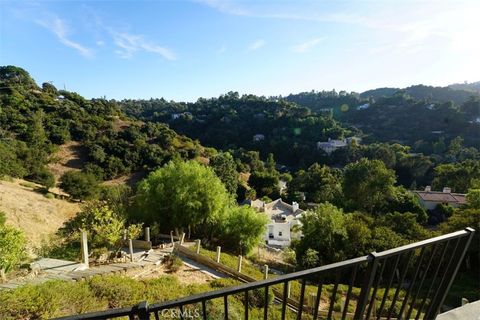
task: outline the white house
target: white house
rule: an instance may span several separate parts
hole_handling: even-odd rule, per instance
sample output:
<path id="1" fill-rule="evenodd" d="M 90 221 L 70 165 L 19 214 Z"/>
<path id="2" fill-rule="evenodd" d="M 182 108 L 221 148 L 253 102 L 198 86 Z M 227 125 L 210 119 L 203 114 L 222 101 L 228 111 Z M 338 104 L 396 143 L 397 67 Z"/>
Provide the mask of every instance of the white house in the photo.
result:
<path id="1" fill-rule="evenodd" d="M 354 141 L 358 144 L 361 140 L 361 138 L 355 137 L 348 137 L 348 138 L 340 140 L 333 139 L 329 138 L 328 141 L 324 142 L 317 142 L 317 149 L 320 149 L 324 151 L 329 155 L 334 151 L 340 148 L 343 148 Z"/>
<path id="2" fill-rule="evenodd" d="M 265 136 L 262 134 L 255 134 L 253 137 L 253 141 L 256 142 L 261 141 L 265 139 Z"/>
<path id="3" fill-rule="evenodd" d="M 281 199 L 278 199 L 269 203 L 264 203 L 259 200 L 250 201 L 249 203 L 251 207 L 255 208 L 262 213 L 267 215 L 270 221 L 267 226 L 267 229 L 265 233 L 265 241 L 268 245 L 280 247 L 286 247 L 290 245 L 292 239 L 301 239 L 301 223 L 299 219 L 304 212 L 303 210 L 299 209 L 298 203 L 294 202 L 291 205 L 282 201 Z"/>
<path id="4" fill-rule="evenodd" d="M 420 203 L 425 209 L 429 210 L 433 210 L 439 204 L 447 204 L 451 206 L 456 208 L 466 203 L 466 194 L 452 193 L 450 188 L 444 187 L 442 191 L 431 191 L 431 187 L 427 186 L 424 191 L 412 191 L 419 199 Z"/>
<path id="5" fill-rule="evenodd" d="M 370 106 L 370 104 L 369 103 L 365 103 L 365 104 L 357 106 L 356 109 L 357 110 L 365 110 L 369 108 Z"/>

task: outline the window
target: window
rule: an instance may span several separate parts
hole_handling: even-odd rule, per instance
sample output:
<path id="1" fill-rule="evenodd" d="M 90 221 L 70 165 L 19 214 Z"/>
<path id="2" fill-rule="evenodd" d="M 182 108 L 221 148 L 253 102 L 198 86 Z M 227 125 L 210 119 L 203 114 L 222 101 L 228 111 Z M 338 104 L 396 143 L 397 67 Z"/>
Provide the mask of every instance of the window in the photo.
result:
<path id="1" fill-rule="evenodd" d="M 282 230 L 281 232 L 280 230 L 278 235 L 281 236 L 283 235 Z"/>

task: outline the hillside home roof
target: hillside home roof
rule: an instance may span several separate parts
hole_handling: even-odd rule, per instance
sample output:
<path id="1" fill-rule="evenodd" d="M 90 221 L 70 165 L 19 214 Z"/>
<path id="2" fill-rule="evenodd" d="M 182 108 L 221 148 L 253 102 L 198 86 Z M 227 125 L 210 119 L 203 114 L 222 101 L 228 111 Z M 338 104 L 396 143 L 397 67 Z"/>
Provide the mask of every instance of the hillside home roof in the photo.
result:
<path id="1" fill-rule="evenodd" d="M 466 196 L 465 194 L 453 193 L 449 192 L 431 191 L 414 191 L 414 193 L 418 195 L 423 201 L 430 202 L 447 203 L 466 204 Z"/>
<path id="2" fill-rule="evenodd" d="M 304 212 L 304 210 L 299 209 L 297 205 L 295 208 L 294 206 L 289 204 L 282 201 L 282 199 L 278 199 L 264 205 L 264 212 L 271 218 L 281 215 L 285 215 L 287 220 L 291 220 L 294 218 L 298 215 Z"/>

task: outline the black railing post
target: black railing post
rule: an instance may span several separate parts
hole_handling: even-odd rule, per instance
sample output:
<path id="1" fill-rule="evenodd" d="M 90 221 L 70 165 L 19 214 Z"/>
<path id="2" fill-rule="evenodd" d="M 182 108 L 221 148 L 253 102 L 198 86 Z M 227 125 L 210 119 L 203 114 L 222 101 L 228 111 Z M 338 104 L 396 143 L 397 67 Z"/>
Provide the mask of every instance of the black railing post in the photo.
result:
<path id="1" fill-rule="evenodd" d="M 150 318 L 148 309 L 148 305 L 147 301 L 143 301 L 138 304 L 136 312 L 139 319 L 140 320 L 149 320 Z"/>
<path id="2" fill-rule="evenodd" d="M 452 258 L 454 265 L 448 265 L 444 275 L 441 282 L 439 286 L 432 302 L 425 316 L 425 319 L 434 319 L 438 315 L 451 286 L 462 263 L 475 232 L 475 230 L 471 228 L 464 229 L 470 234 L 466 238 L 464 246 L 462 246 L 459 250 L 457 245 L 457 251 L 452 254 L 456 255 Z"/>
<path id="3" fill-rule="evenodd" d="M 354 317 L 354 320 L 358 320 L 362 319 L 364 314 L 370 291 L 375 277 L 376 271 L 378 264 L 378 260 L 376 256 L 378 254 L 375 252 L 373 252 L 368 255 L 369 262 L 366 270 L 364 283 L 362 287 Z"/>

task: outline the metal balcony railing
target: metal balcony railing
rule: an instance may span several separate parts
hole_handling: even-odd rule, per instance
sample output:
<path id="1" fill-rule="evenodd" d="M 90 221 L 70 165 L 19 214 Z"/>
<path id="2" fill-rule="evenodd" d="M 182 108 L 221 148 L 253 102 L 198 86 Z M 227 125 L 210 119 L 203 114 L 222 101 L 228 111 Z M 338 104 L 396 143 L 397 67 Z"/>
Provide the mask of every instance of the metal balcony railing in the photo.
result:
<path id="1" fill-rule="evenodd" d="M 229 319 L 229 299 L 234 296 L 242 301 L 244 319 L 260 318 L 269 319 L 318 319 L 435 319 L 438 314 L 457 273 L 475 231 L 471 227 L 467 229 L 418 242 L 378 253 L 374 252 L 366 256 L 279 276 L 271 279 L 253 282 L 185 297 L 176 300 L 161 302 L 149 305 L 145 301 L 131 307 L 58 318 L 66 320 L 83 319 L 111 319 L 121 317 L 143 320 L 150 319 Z M 249 295 L 259 294 L 264 295 L 263 312 L 258 312 L 252 317 L 252 307 L 249 301 Z M 291 284 L 296 284 L 296 294 L 289 296 Z M 271 299 L 270 295 L 275 295 L 275 299 Z M 237 319 L 237 314 L 230 319 Z"/>

